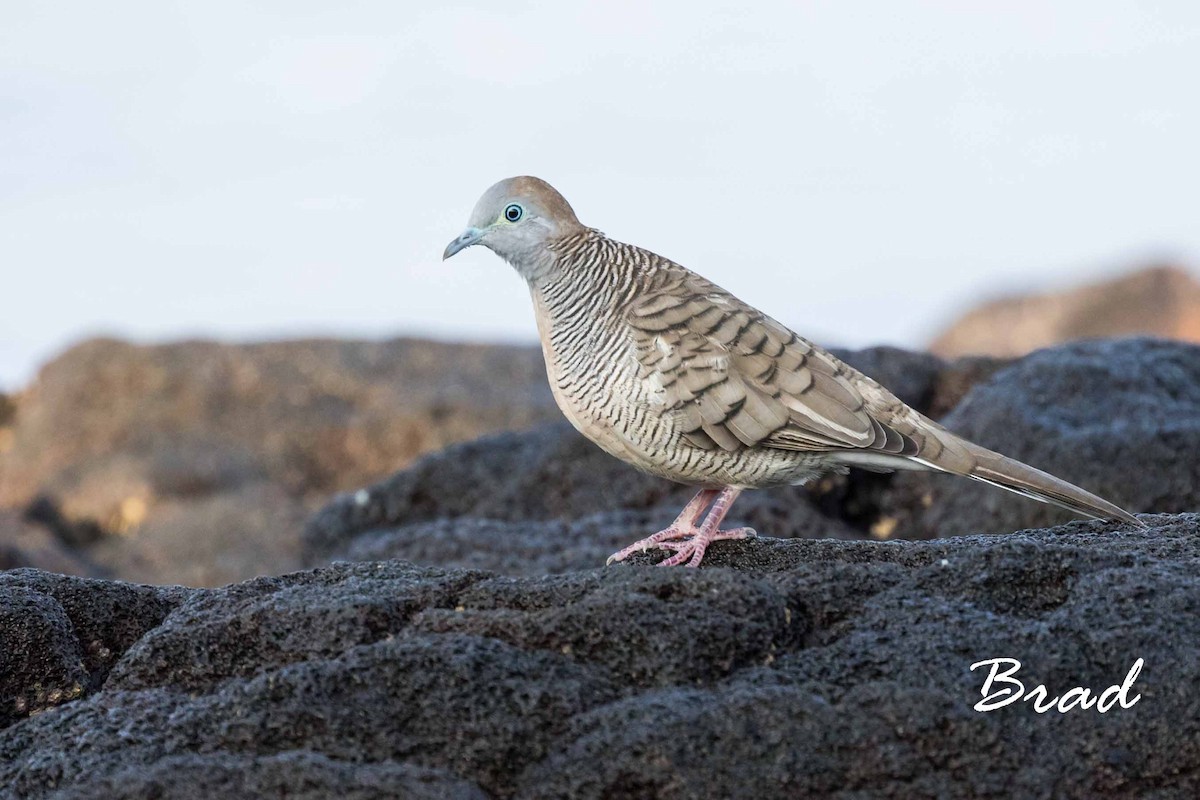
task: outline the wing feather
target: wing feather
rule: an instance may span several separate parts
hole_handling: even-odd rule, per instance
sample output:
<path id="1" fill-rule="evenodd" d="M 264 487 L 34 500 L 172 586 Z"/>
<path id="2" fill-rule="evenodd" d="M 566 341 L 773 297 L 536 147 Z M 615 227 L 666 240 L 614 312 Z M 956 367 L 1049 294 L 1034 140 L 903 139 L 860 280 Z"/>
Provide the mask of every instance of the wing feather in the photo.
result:
<path id="1" fill-rule="evenodd" d="M 661 413 L 678 414 L 685 436 L 695 446 L 731 450 L 759 446 L 805 451 L 869 449 L 905 457 L 920 449 L 911 426 L 882 421 L 871 406 L 903 405 L 887 391 L 775 321 L 749 307 L 698 276 L 688 275 L 637 300 L 626 314 L 635 342 L 641 377 L 653 379 L 662 389 Z"/>

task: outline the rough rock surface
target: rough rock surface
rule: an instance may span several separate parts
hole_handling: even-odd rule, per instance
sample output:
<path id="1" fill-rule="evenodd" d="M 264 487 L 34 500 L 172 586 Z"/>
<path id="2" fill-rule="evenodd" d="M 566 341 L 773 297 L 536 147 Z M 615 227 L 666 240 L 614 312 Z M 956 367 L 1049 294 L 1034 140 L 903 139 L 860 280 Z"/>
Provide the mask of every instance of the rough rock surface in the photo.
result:
<path id="1" fill-rule="evenodd" d="M 311 564 L 333 557 L 357 559 L 392 557 L 526 575 L 594 567 L 619 546 L 660 529 L 680 510 L 691 490 L 634 471 L 591 445 L 564 423 L 528 432 L 503 434 L 451 447 L 370 488 L 339 497 L 312 519 L 305 534 Z M 1200 346 L 1148 339 L 1077 343 L 1037 353 L 1011 364 L 985 360 L 963 360 L 947 366 L 927 356 L 890 350 L 848 354 L 858 366 L 899 390 L 902 398 L 928 414 L 953 409 L 941 422 L 973 440 L 1061 476 L 1139 512 L 1200 510 L 1200 382 Z M 1044 527 L 1075 518 L 1068 512 L 955 476 L 914 472 L 882 475 L 853 471 L 847 476 L 832 476 L 812 486 L 746 493 L 734 507 L 729 524 L 745 524 L 775 538 L 921 538 Z"/>
<path id="2" fill-rule="evenodd" d="M 427 452 L 495 430 L 523 428 L 560 418 L 546 385 L 540 352 L 534 347 L 467 345 L 403 339 L 383 342 L 311 340 L 240 345 L 196 341 L 146 347 L 112 340 L 93 340 L 74 347 L 44 367 L 33 384 L 18 396 L 14 409 L 0 399 L 0 509 L 35 511 L 29 516 L 116 576 L 135 580 L 213 584 L 297 566 L 297 529 L 329 493 L 378 479 Z"/>
<path id="3" fill-rule="evenodd" d="M 1200 343 L 1200 283 L 1191 271 L 1167 265 L 1149 267 L 1102 282 L 1051 293 L 1005 297 L 986 303 L 964 315 L 935 338 L 930 347 L 933 352 L 948 359 L 970 354 L 987 354 L 1009 358 L 1022 356 L 1036 349 L 1082 339 L 1106 337 L 1148 335 Z"/>
<path id="4" fill-rule="evenodd" d="M 0 726 L 92 693 L 103 685 L 112 667 L 131 645 L 162 622 L 168 612 L 183 596 L 183 591 L 172 587 L 158 588 L 66 576 L 29 569 L 0 572 Z"/>
<path id="5" fill-rule="evenodd" d="M 521 578 L 392 562 L 344 564 L 212 590 L 147 588 L 17 571 L 0 577 L 0 643 L 9 726 L 0 732 L 0 788 L 20 798 L 392 797 L 944 797 L 1195 797 L 1200 791 L 1200 515 L 1149 517 L 1153 530 L 1130 532 L 1094 521 L 1003 537 L 981 536 L 921 542 L 758 540 L 714 545 L 705 570 L 661 569 L 634 564 L 562 575 Z M 1021 659 L 1021 678 L 1057 694 L 1079 685 L 1101 690 L 1123 680 L 1138 657 L 1146 662 L 1129 696 L 1133 707 L 1037 714 L 1025 703 L 984 714 L 974 711 L 984 677 L 969 665 L 995 656 Z"/>

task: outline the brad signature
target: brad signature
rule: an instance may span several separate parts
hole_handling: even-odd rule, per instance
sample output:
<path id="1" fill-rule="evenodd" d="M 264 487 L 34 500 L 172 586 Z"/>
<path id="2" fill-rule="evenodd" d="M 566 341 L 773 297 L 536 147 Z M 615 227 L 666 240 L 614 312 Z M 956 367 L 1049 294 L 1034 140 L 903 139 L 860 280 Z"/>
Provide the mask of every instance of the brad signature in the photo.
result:
<path id="1" fill-rule="evenodd" d="M 1053 709 L 1065 713 L 1076 708 L 1089 709 L 1095 707 L 1099 713 L 1105 713 L 1118 704 L 1123 708 L 1129 709 L 1140 700 L 1141 695 L 1128 696 L 1145 662 L 1141 657 L 1136 660 L 1122 683 L 1107 687 L 1097 696 L 1091 689 L 1079 686 L 1069 689 L 1060 696 L 1051 697 L 1045 685 L 1040 684 L 1026 693 L 1024 682 L 1014 677 L 1021 668 L 1021 661 L 1010 658 L 993 658 L 976 662 L 970 666 L 971 672 L 980 667 L 990 667 L 981 690 L 982 699 L 973 706 L 976 711 L 988 712 L 1022 700 L 1032 703 L 1032 707 L 1036 713 L 1041 714 Z"/>

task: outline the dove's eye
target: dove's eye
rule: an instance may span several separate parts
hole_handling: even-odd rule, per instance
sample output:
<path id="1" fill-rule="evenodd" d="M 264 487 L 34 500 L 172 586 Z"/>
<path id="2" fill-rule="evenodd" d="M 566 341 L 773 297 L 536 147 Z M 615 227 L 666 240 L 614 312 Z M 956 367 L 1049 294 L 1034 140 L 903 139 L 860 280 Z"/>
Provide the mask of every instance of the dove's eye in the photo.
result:
<path id="1" fill-rule="evenodd" d="M 523 217 L 524 211 L 520 205 L 514 203 L 507 206 L 504 211 L 504 218 L 511 223 L 514 223 L 518 221 Z"/>

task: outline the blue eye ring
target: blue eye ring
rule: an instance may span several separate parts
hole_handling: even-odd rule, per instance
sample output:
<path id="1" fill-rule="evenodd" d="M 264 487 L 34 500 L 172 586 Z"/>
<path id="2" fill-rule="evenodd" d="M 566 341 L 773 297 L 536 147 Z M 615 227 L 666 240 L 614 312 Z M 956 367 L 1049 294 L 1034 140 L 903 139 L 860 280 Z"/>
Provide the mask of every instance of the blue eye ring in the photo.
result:
<path id="1" fill-rule="evenodd" d="M 524 216 L 524 210 L 519 204 L 513 203 L 507 206 L 504 210 L 504 217 L 508 222 L 513 223 L 517 222 Z"/>

